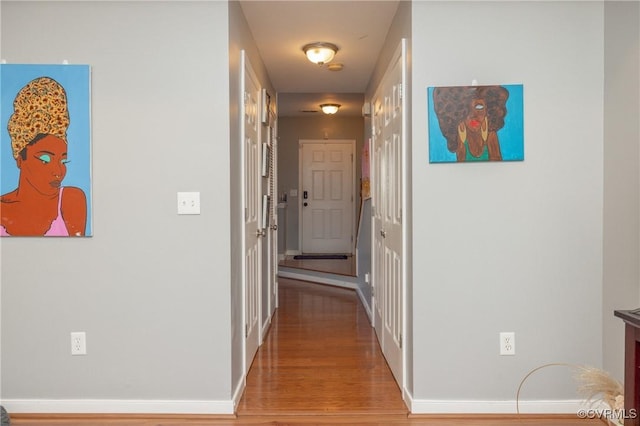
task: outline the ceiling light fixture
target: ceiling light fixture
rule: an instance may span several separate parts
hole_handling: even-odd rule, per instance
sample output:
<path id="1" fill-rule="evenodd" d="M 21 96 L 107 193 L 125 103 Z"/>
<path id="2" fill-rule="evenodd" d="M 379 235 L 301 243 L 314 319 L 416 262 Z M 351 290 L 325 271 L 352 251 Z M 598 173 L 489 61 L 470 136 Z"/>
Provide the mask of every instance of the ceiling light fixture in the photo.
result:
<path id="1" fill-rule="evenodd" d="M 331 61 L 334 57 L 338 50 L 339 50 L 337 46 L 331 43 L 323 42 L 316 42 L 305 45 L 302 49 L 305 53 L 308 59 L 315 64 L 322 65 Z"/>
<path id="2" fill-rule="evenodd" d="M 326 104 L 321 104 L 320 106 L 324 114 L 334 114 L 337 112 L 341 105 L 337 104 L 330 103 Z"/>

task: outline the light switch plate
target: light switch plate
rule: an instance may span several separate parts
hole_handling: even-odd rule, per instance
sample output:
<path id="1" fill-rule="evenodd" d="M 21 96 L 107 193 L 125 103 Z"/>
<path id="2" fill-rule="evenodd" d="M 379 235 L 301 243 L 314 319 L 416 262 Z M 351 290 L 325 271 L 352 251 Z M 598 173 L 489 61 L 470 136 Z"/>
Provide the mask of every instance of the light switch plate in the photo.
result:
<path id="1" fill-rule="evenodd" d="M 178 192 L 177 196 L 178 208 L 178 215 L 196 215 L 200 214 L 200 192 Z"/>
<path id="2" fill-rule="evenodd" d="M 298 190 L 296 189 L 290 189 L 290 197 L 297 197 L 298 195 Z"/>

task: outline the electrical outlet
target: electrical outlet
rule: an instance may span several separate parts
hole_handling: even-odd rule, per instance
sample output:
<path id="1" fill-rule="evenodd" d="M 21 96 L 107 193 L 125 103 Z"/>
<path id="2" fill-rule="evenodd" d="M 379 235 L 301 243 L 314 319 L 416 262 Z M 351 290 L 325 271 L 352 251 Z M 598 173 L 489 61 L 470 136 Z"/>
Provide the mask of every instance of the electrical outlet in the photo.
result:
<path id="1" fill-rule="evenodd" d="M 500 355 L 515 355 L 515 332 L 500 332 Z"/>
<path id="2" fill-rule="evenodd" d="M 86 332 L 71 332 L 71 355 L 87 355 L 86 344 Z"/>

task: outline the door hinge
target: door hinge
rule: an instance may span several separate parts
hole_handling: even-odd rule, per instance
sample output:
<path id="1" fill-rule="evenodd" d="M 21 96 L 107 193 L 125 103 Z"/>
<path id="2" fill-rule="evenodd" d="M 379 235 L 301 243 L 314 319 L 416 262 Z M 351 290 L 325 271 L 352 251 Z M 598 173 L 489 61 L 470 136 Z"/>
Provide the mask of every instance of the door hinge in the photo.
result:
<path id="1" fill-rule="evenodd" d="M 403 85 L 404 84 L 400 83 L 398 84 L 399 100 L 399 101 L 403 101 L 402 100 L 404 96 L 403 89 Z"/>
<path id="2" fill-rule="evenodd" d="M 351 235 L 351 242 L 353 242 L 353 235 Z"/>
<path id="3" fill-rule="evenodd" d="M 245 222 L 247 221 L 248 217 L 248 211 L 246 207 L 244 209 L 244 218 Z"/>
<path id="4" fill-rule="evenodd" d="M 403 341 L 402 334 L 399 334 L 399 348 L 402 349 L 403 343 Z"/>
<path id="5" fill-rule="evenodd" d="M 248 336 L 248 325 L 249 324 L 245 323 L 245 338 L 249 337 Z"/>

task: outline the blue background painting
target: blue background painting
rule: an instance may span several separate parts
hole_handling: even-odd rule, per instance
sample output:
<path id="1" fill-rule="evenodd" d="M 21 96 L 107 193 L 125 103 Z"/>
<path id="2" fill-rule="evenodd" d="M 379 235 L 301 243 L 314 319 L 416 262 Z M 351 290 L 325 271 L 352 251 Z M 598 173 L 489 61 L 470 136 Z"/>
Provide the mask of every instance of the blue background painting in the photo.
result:
<path id="1" fill-rule="evenodd" d="M 43 65 L 1 64 L 0 69 L 0 95 L 1 99 L 0 110 L 0 193 L 4 194 L 12 191 L 17 188 L 19 173 L 12 151 L 11 142 L 7 128 L 8 121 L 13 112 L 13 102 L 17 93 L 28 83 L 35 78 L 45 76 L 52 78 L 61 84 L 66 91 L 70 122 L 67 132 L 68 154 L 67 174 L 63 182 L 63 186 L 73 186 L 81 188 L 85 193 L 87 201 L 87 221 L 85 235 L 92 236 L 91 168 L 90 113 L 90 69 L 88 65 Z"/>
<path id="2" fill-rule="evenodd" d="M 502 161 L 520 161 L 524 159 L 523 100 L 523 85 L 499 85 L 505 88 L 510 93 L 506 103 L 507 113 L 505 117 L 505 126 L 496 132 L 498 137 L 502 155 Z M 429 159 L 430 163 L 446 162 L 457 162 L 455 153 L 448 150 L 446 140 L 440 129 L 437 116 L 434 109 L 433 94 L 435 87 L 430 87 L 427 89 L 428 107 L 428 126 L 429 148 Z"/>

